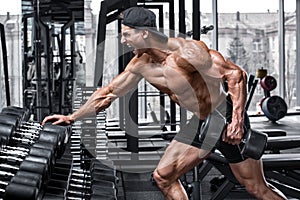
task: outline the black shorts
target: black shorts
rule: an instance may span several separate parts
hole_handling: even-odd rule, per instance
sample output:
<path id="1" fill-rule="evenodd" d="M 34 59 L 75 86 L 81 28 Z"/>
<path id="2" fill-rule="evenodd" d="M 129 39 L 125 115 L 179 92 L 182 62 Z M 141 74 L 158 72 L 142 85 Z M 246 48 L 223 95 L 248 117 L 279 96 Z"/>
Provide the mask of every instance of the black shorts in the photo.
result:
<path id="1" fill-rule="evenodd" d="M 222 132 L 226 127 L 226 123 L 231 121 L 232 111 L 232 105 L 230 101 L 227 101 L 216 109 L 217 115 L 212 122 L 210 126 L 210 130 L 208 130 L 206 134 L 202 134 L 201 127 L 204 121 L 199 119 L 197 116 L 193 116 L 186 125 L 182 127 L 178 134 L 173 138 L 177 141 L 194 146 L 198 148 L 203 149 L 209 151 L 213 151 L 217 149 L 222 153 L 229 163 L 237 163 L 242 161 L 246 159 L 241 155 L 240 149 L 238 145 L 232 145 L 222 141 Z M 245 115 L 245 120 L 244 122 L 246 130 L 250 128 L 250 124 L 249 119 L 247 115 Z"/>

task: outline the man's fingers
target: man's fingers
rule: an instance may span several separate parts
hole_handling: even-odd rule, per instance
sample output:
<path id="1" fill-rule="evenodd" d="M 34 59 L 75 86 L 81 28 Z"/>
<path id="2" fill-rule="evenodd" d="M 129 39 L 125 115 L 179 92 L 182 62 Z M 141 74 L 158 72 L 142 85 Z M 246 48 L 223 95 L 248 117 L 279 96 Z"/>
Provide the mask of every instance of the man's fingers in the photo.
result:
<path id="1" fill-rule="evenodd" d="M 239 136 L 235 135 L 227 136 L 225 133 L 222 137 L 222 139 L 223 141 L 228 143 L 229 144 L 233 145 L 237 145 L 241 143 L 241 140 Z"/>
<path id="2" fill-rule="evenodd" d="M 44 125 L 45 125 L 45 123 L 51 119 L 51 116 L 46 116 L 48 117 L 45 117 L 41 124 Z"/>
<path id="3" fill-rule="evenodd" d="M 57 125 L 61 123 L 59 119 L 58 121 L 53 122 L 52 124 Z"/>
<path id="4" fill-rule="evenodd" d="M 54 121 L 54 123 L 53 123 L 54 125 L 57 119 L 56 115 L 51 115 L 53 116 L 49 116 L 45 117 L 43 121 L 42 120 L 42 125 L 46 125 L 44 124 L 48 122 L 53 122 Z"/>

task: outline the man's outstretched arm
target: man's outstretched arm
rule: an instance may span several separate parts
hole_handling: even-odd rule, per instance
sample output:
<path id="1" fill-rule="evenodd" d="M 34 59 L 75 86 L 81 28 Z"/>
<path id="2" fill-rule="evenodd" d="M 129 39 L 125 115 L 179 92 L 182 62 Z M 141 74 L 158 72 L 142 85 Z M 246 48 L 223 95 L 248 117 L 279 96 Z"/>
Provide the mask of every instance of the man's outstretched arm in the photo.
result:
<path id="1" fill-rule="evenodd" d="M 42 122 L 42 126 L 47 122 L 51 122 L 54 124 L 71 124 L 75 121 L 87 117 L 92 116 L 96 116 L 98 112 L 99 112 L 110 106 L 113 101 L 117 98 L 124 95 L 132 89 L 135 88 L 142 77 L 139 74 L 133 73 L 129 70 L 125 70 L 124 72 L 119 75 L 108 85 L 104 87 L 97 89 L 90 97 L 86 103 L 82 105 L 79 109 L 70 115 L 63 115 L 57 114 L 45 117 L 45 118 Z"/>

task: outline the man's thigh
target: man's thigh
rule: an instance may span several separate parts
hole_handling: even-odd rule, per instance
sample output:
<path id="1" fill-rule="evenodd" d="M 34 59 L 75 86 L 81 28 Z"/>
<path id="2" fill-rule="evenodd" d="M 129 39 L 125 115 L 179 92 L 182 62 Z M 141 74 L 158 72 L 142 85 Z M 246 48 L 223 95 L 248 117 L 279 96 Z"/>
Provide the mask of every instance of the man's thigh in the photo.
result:
<path id="1" fill-rule="evenodd" d="M 161 175 L 165 176 L 166 177 L 171 176 L 175 179 L 177 179 L 190 170 L 195 166 L 199 164 L 209 155 L 210 151 L 203 150 L 190 145 L 179 142 L 175 140 L 172 140 L 172 141 L 167 148 L 157 167 L 157 169 Z"/>

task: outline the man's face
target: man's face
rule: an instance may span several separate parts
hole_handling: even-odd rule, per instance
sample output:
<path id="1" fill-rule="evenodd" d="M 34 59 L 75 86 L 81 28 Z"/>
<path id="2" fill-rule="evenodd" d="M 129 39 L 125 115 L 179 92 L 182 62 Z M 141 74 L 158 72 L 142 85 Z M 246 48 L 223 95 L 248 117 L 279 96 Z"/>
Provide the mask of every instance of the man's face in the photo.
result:
<path id="1" fill-rule="evenodd" d="M 121 30 L 121 43 L 128 46 L 133 48 L 134 50 L 135 51 L 139 49 L 145 48 L 144 32 L 124 25 L 122 25 Z"/>

